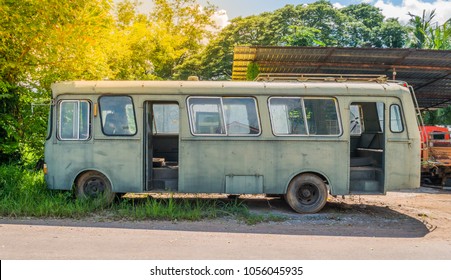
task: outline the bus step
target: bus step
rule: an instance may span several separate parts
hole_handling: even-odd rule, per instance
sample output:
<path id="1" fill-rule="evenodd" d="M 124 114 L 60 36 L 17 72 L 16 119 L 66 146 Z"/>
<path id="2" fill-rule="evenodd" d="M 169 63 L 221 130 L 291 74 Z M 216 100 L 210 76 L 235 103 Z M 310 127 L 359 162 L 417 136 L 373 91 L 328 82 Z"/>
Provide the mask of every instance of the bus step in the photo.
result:
<path id="1" fill-rule="evenodd" d="M 178 179 L 158 179 L 154 180 L 151 180 L 151 189 L 149 190 L 157 191 L 155 190 L 168 191 L 177 191 L 178 189 Z"/>
<path id="2" fill-rule="evenodd" d="M 382 179 L 382 170 L 381 168 L 371 167 L 351 167 L 350 171 L 350 179 L 351 181 L 356 180 L 374 180 L 378 181 Z"/>
<path id="3" fill-rule="evenodd" d="M 168 179 L 177 179 L 178 177 L 178 168 L 173 168 L 163 167 L 161 168 L 153 168 L 153 179 L 156 180 L 163 179 L 161 180 Z"/>
<path id="4" fill-rule="evenodd" d="M 351 180 L 350 185 L 350 189 L 351 193 L 354 192 L 363 192 L 361 193 L 370 192 L 379 192 L 380 190 L 380 186 L 379 181 L 373 180 Z"/>

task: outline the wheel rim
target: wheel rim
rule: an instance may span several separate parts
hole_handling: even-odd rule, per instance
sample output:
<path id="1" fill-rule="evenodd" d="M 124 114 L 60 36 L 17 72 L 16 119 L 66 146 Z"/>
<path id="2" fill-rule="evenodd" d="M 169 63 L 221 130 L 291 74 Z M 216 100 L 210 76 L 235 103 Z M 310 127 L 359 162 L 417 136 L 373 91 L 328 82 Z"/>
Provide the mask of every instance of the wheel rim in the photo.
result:
<path id="1" fill-rule="evenodd" d="M 317 187 L 313 184 L 303 184 L 298 188 L 296 196 L 299 202 L 304 205 L 312 205 L 316 203 L 319 197 L 319 191 Z"/>
<path id="2" fill-rule="evenodd" d="M 97 197 L 102 194 L 105 190 L 105 182 L 101 178 L 93 177 L 94 178 L 90 178 L 85 184 L 83 188 L 85 193 L 88 197 L 93 197 L 93 198 Z"/>

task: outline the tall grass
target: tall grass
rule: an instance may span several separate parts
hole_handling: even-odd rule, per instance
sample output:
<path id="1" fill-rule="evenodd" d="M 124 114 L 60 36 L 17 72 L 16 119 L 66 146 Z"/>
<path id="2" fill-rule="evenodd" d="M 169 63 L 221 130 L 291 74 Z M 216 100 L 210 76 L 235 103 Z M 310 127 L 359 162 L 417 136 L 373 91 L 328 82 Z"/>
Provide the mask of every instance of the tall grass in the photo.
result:
<path id="1" fill-rule="evenodd" d="M 17 217 L 27 216 L 34 217 L 64 217 L 79 218 L 99 209 L 99 205 L 90 201 L 74 200 L 71 192 L 65 191 L 54 191 L 47 189 L 44 179 L 44 174 L 40 171 L 31 171 L 18 166 L 8 165 L 0 166 L 0 215 L 4 216 Z"/>
<path id="2" fill-rule="evenodd" d="M 156 199 L 149 197 L 143 199 L 125 198 L 111 205 L 107 205 L 97 200 L 83 200 L 75 199 L 71 191 L 57 191 L 47 189 L 42 172 L 29 170 L 13 165 L 2 165 L 0 169 L 0 216 L 7 217 L 28 217 L 81 218 L 99 214 L 112 219 L 123 219 L 144 220 L 148 219 L 165 220 L 189 220 L 193 221 L 228 216 L 234 217 L 249 224 L 276 220 L 250 213 L 244 202 L 237 200 L 228 201 L 209 199 L 176 199 L 172 197 L 161 199 Z"/>

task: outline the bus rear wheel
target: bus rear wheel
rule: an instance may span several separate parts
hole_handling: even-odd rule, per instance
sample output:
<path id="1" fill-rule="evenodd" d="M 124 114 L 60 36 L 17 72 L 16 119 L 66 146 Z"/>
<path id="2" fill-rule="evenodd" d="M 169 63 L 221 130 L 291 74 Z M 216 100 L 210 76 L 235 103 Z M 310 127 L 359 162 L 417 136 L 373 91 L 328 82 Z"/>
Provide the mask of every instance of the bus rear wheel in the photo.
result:
<path id="1" fill-rule="evenodd" d="M 328 193 L 327 187 L 324 181 L 319 177 L 313 174 L 303 174 L 295 177 L 290 183 L 286 194 L 285 199 L 291 208 L 295 211 L 302 214 L 307 213 L 315 213 L 320 211 L 324 206 L 326 204 Z"/>
<path id="2" fill-rule="evenodd" d="M 104 199 L 106 203 L 110 204 L 114 199 L 115 195 L 112 191 L 111 183 L 106 176 L 101 173 L 94 171 L 89 171 L 82 174 L 78 179 L 76 185 L 76 194 L 77 198 L 86 199 Z"/>

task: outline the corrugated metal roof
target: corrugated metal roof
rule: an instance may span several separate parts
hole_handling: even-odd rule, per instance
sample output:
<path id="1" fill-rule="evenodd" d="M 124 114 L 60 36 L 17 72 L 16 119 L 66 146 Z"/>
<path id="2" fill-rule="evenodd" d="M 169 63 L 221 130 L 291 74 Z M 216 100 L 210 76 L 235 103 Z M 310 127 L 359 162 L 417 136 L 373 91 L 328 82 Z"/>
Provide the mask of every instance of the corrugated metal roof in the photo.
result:
<path id="1" fill-rule="evenodd" d="M 451 51 L 408 49 L 357 48 L 309 47 L 278 47 L 256 46 L 236 46 L 234 50 L 234 56 L 232 80 L 246 80 L 247 65 L 251 62 L 257 63 L 261 73 L 312 73 L 335 74 L 369 74 L 386 75 L 391 79 L 395 70 L 397 80 L 405 81 L 412 85 L 416 93 L 420 107 L 425 108 L 446 106 L 451 105 Z"/>

